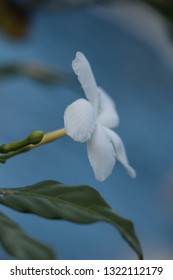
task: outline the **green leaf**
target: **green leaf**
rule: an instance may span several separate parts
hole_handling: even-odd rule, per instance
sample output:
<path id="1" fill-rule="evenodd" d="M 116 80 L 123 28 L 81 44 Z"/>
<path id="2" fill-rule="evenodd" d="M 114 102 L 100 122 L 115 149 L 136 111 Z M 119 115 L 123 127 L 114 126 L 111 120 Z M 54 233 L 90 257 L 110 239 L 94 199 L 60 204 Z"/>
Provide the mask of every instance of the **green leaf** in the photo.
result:
<path id="1" fill-rule="evenodd" d="M 31 64 L 5 64 L 0 66 L 0 78 L 7 78 L 17 76 L 23 76 L 31 79 L 35 81 L 49 85 L 60 84 L 64 84 L 70 81 L 70 76 L 66 73 L 56 70 L 56 71 L 52 69 L 48 69 L 48 67 L 34 63 L 29 63 Z"/>
<path id="2" fill-rule="evenodd" d="M 19 211 L 31 213 L 47 218 L 54 219 L 62 219 L 73 222 L 83 224 L 87 224 L 102 221 L 107 222 L 115 226 L 125 240 L 133 249 L 138 255 L 141 260 L 143 257 L 141 247 L 135 232 L 134 227 L 132 222 L 116 214 L 113 210 L 100 195 L 96 190 L 88 186 L 66 186 L 61 183 L 54 181 L 43 181 L 31 186 L 19 188 L 4 189 L 0 189 L 0 203 Z"/>
<path id="3" fill-rule="evenodd" d="M 0 242 L 6 251 L 11 255 L 18 259 L 26 260 L 30 259 L 34 260 L 39 259 L 37 260 L 50 259 L 54 259 L 54 254 L 52 250 L 50 248 L 43 244 L 33 239 L 27 235 L 25 233 L 19 226 L 8 217 L 2 213 L 0 211 Z"/>

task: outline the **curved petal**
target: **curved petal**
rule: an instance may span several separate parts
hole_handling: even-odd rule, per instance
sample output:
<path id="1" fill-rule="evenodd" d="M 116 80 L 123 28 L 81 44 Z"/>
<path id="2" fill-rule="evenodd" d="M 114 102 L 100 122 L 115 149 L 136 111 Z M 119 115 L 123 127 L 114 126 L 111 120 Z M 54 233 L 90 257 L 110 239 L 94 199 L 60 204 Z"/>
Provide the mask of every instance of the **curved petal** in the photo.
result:
<path id="1" fill-rule="evenodd" d="M 79 52 L 76 53 L 76 57 L 72 62 L 72 67 L 75 73 L 78 77 L 78 79 L 82 87 L 87 98 L 91 103 L 94 108 L 95 112 L 97 112 L 99 99 L 98 90 L 98 88 L 93 74 L 89 63 L 87 59 L 83 53 Z"/>
<path id="2" fill-rule="evenodd" d="M 87 145 L 88 156 L 89 160 L 94 172 L 96 179 L 100 181 L 104 181 L 111 173 L 115 163 L 115 153 L 114 148 L 105 131 L 103 126 L 99 124 L 97 124 L 96 128 L 90 139 L 88 140 Z"/>
<path id="3" fill-rule="evenodd" d="M 118 114 L 116 110 L 116 106 L 112 98 L 100 87 L 98 87 L 98 89 L 100 96 L 99 110 L 98 117 L 98 121 L 100 121 L 100 123 L 109 128 L 113 128 L 118 126 L 119 122 L 119 118 Z"/>
<path id="4" fill-rule="evenodd" d="M 64 115 L 64 124 L 66 133 L 74 140 L 80 142 L 84 142 L 88 140 L 91 136 L 96 126 L 95 115 L 93 109 L 91 105 L 87 100 L 83 99 L 78 99 L 78 100 L 74 102 L 66 108 Z"/>
<path id="5" fill-rule="evenodd" d="M 116 157 L 121 163 L 125 168 L 130 176 L 134 178 L 136 177 L 136 173 L 135 171 L 129 164 L 125 149 L 124 145 L 120 137 L 113 131 L 107 128 L 105 128 L 106 133 L 113 145 L 115 150 L 116 156 Z"/>

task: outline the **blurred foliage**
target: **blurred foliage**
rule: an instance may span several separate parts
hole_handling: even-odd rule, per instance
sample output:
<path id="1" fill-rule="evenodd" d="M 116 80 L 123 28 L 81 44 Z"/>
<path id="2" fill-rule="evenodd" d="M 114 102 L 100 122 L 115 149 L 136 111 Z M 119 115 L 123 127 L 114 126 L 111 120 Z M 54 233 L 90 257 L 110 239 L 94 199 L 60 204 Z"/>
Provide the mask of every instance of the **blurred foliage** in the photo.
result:
<path id="1" fill-rule="evenodd" d="M 171 24 L 172 26 L 173 22 L 173 0 L 144 0 L 142 1 L 150 5 L 164 16 Z"/>
<path id="2" fill-rule="evenodd" d="M 9 64 L 0 65 L 0 80 L 16 76 L 21 76 L 26 77 L 35 81 L 40 82 L 46 84 L 62 84 L 66 83 L 70 80 L 70 76 L 66 73 L 56 70 L 51 70 L 46 67 L 48 66 L 45 66 L 33 63 L 27 64 L 11 64 L 7 63 Z"/>
<path id="3" fill-rule="evenodd" d="M 5 33 L 10 36 L 14 38 L 23 38 L 27 34 L 29 26 L 30 12 L 25 5 L 21 4 L 16 1 L 8 0 L 0 0 L 0 29 Z"/>
<path id="4" fill-rule="evenodd" d="M 23 38 L 27 35 L 30 26 L 30 22 L 35 11 L 39 9 L 46 9 L 54 11 L 67 10 L 74 8 L 78 8 L 90 6 L 96 4 L 105 4 L 129 2 L 134 2 L 133 0 L 100 0 L 22 0 L 0 0 L 0 29 L 9 36 L 16 39 Z M 173 0 L 136 0 L 135 2 L 144 2 L 151 6 L 163 15 L 172 25 L 173 23 Z"/>

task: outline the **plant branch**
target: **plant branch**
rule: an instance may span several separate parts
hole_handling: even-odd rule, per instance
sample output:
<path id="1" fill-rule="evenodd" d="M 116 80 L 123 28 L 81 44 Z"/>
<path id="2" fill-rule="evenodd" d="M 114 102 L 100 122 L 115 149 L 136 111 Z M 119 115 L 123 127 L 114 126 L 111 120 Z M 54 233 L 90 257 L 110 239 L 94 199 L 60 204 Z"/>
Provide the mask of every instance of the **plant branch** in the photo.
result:
<path id="1" fill-rule="evenodd" d="M 9 152 L 5 154 L 0 157 L 0 163 L 5 163 L 6 160 L 22 153 L 32 150 L 34 148 L 36 148 L 44 144 L 46 144 L 54 141 L 67 135 L 64 128 L 61 129 L 57 130 L 48 133 L 44 135 L 40 143 L 36 144 L 30 144 L 15 151 Z"/>

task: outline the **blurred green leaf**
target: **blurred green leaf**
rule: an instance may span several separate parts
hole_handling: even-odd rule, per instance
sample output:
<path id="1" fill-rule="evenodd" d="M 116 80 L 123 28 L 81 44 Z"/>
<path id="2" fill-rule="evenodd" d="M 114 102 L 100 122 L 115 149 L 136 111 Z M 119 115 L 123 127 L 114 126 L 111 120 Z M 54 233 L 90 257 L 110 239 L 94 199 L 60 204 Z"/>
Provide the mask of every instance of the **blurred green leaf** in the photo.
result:
<path id="1" fill-rule="evenodd" d="M 48 247 L 40 242 L 33 239 L 27 235 L 25 233 L 19 226 L 8 217 L 2 213 L 0 211 L 0 243 L 8 253 L 18 259 L 27 260 L 32 259 L 30 260 L 35 260 L 54 259 L 54 254 L 52 250 Z"/>
<path id="2" fill-rule="evenodd" d="M 141 0 L 151 6 L 164 16 L 172 25 L 173 22 L 173 1 L 171 0 Z"/>
<path id="3" fill-rule="evenodd" d="M 6 64 L 1 66 L 0 67 L 0 78 L 6 77 L 14 75 L 17 75 L 21 74 L 21 69 L 20 65 L 16 65 L 15 63 L 15 65 L 11 64 Z"/>
<path id="4" fill-rule="evenodd" d="M 141 260 L 143 257 L 141 248 L 133 226 L 132 222 L 116 214 L 113 210 L 100 195 L 96 190 L 88 186 L 66 186 L 61 183 L 54 181 L 43 181 L 31 186 L 19 188 L 4 189 L 0 189 L 1 196 L 0 197 L 0 203 L 19 211 L 31 213 L 47 218 L 54 219 L 62 219 L 81 224 L 87 224 L 102 221 L 112 224 L 119 232 L 125 240 L 133 249 L 138 255 Z"/>
<path id="5" fill-rule="evenodd" d="M 70 79 L 66 73 L 63 73 L 59 71 L 55 71 L 47 69 L 46 66 L 43 66 L 39 65 L 32 63 L 34 64 L 9 64 L 1 65 L 0 68 L 0 79 L 2 79 L 17 76 L 23 76 L 31 79 L 41 83 L 50 84 L 58 84 L 67 82 Z"/>
<path id="6" fill-rule="evenodd" d="M 17 39 L 25 37 L 28 32 L 28 28 L 30 24 L 30 13 L 31 11 L 24 5 L 13 0 L 0 0 L 0 28 L 9 36 L 13 38 Z"/>
<path id="7" fill-rule="evenodd" d="M 86 7 L 91 5 L 100 4 L 108 4 L 116 1 L 118 0 L 28 0 L 28 6 L 29 6 L 33 8 L 43 7 L 52 9 L 61 10 L 66 10 L 75 8 Z"/>

